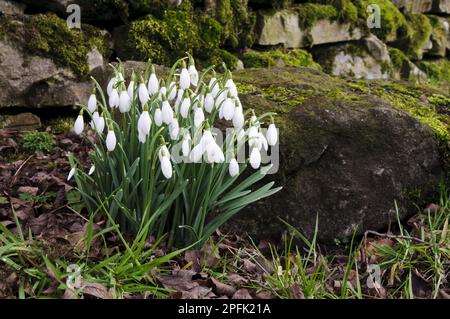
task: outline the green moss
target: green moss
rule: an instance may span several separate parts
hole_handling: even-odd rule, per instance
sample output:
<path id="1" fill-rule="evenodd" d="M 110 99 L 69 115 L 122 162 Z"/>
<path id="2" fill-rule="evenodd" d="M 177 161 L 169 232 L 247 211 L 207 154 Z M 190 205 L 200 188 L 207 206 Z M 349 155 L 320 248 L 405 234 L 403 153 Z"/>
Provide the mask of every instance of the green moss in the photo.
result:
<path id="1" fill-rule="evenodd" d="M 428 40 L 429 41 L 432 30 L 432 26 L 428 17 L 422 14 L 413 14 L 407 16 L 407 20 L 409 25 L 409 30 L 408 35 L 405 40 L 400 42 L 401 48 L 406 47 L 406 53 L 411 59 L 416 60 L 421 59 L 422 57 L 423 50 Z"/>
<path id="2" fill-rule="evenodd" d="M 354 23 L 358 21 L 359 20 L 358 13 L 358 7 L 349 0 L 325 0 L 324 3 L 327 4 L 334 6 L 336 8 L 339 21 L 344 22 L 350 23 Z"/>
<path id="3" fill-rule="evenodd" d="M 52 151 L 55 146 L 54 136 L 46 132 L 41 132 L 33 131 L 25 134 L 22 139 L 22 146 L 26 151 L 31 152 L 39 151 L 44 153 L 48 153 Z"/>
<path id="4" fill-rule="evenodd" d="M 50 120 L 45 124 L 49 126 L 50 126 L 53 132 L 69 132 L 73 127 L 73 118 L 69 117 L 58 117 Z"/>
<path id="5" fill-rule="evenodd" d="M 310 30 L 318 20 L 325 19 L 330 20 L 334 20 L 339 17 L 337 9 L 332 5 L 309 3 L 303 3 L 305 4 L 300 4 L 292 8 L 298 13 L 300 27 L 305 30 Z"/>
<path id="6" fill-rule="evenodd" d="M 399 70 L 401 70 L 405 65 L 406 64 L 410 62 L 409 58 L 400 50 L 396 48 L 389 48 L 389 54 L 393 67 Z"/>
<path id="7" fill-rule="evenodd" d="M 314 62 L 313 58 L 307 51 L 299 49 L 287 50 L 276 49 L 262 52 L 258 52 L 254 51 L 246 53 L 243 57 L 243 62 L 245 67 L 250 68 L 256 68 L 273 67 L 277 65 L 277 61 L 281 60 L 286 66 L 299 67 L 309 67 L 317 69 L 321 69 L 320 65 Z"/>
<path id="8" fill-rule="evenodd" d="M 249 4 L 264 6 L 269 6 L 273 8 L 278 9 L 285 8 L 292 4 L 293 1 L 291 0 L 248 0 Z"/>
<path id="9" fill-rule="evenodd" d="M 432 49 L 431 54 L 445 55 L 446 46 L 447 42 L 447 32 L 442 19 L 438 17 L 434 16 L 428 16 L 432 29 L 430 39 L 432 43 Z"/>
<path id="10" fill-rule="evenodd" d="M 422 61 L 418 62 L 417 66 L 426 73 L 431 82 L 436 83 L 444 82 L 449 85 L 450 81 L 450 61 L 446 59 L 440 59 L 442 60 L 430 61 Z"/>
<path id="11" fill-rule="evenodd" d="M 359 10 L 359 15 L 365 22 L 370 15 L 367 11 L 368 6 L 373 4 L 379 6 L 381 15 L 381 23 L 380 28 L 375 28 L 370 31 L 376 35 L 382 40 L 387 41 L 392 41 L 396 39 L 407 35 L 409 31 L 408 23 L 405 17 L 398 9 L 390 0 L 358 0 L 354 1 L 357 6 Z"/>
<path id="12" fill-rule="evenodd" d="M 73 70 L 76 75 L 85 75 L 89 70 L 87 59 L 87 55 L 95 46 L 104 56 L 109 56 L 109 46 L 100 31 L 91 26 L 83 25 L 81 31 L 77 29 L 69 29 L 65 21 L 52 14 L 38 14 L 25 21 L 23 28 L 23 44 L 25 49 L 32 53 L 52 59 L 58 66 L 64 67 L 68 67 Z M 21 34 L 15 36 L 21 37 Z"/>

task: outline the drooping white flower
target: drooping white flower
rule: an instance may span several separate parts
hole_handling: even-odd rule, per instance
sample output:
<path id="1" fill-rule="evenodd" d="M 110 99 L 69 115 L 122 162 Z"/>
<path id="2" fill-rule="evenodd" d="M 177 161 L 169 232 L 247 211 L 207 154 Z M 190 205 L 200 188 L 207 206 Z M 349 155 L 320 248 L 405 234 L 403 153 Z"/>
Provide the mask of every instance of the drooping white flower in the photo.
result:
<path id="1" fill-rule="evenodd" d="M 161 170 L 166 179 L 170 179 L 172 176 L 173 171 L 172 170 L 172 165 L 169 156 L 163 156 L 160 161 L 161 166 Z"/>
<path id="2" fill-rule="evenodd" d="M 76 169 L 74 166 L 69 172 L 67 179 L 68 182 L 74 175 L 76 171 Z"/>
<path id="3" fill-rule="evenodd" d="M 155 73 L 152 73 L 149 78 L 148 85 L 148 91 L 149 95 L 153 96 L 155 94 L 159 91 L 159 83 Z"/>
<path id="4" fill-rule="evenodd" d="M 234 157 L 230 162 L 229 165 L 229 173 L 231 177 L 237 176 L 239 173 L 239 165 Z"/>
<path id="5" fill-rule="evenodd" d="M 196 109 L 195 107 L 194 118 L 194 125 L 197 129 L 202 124 L 205 119 L 205 117 L 202 108 L 198 107 Z"/>
<path id="6" fill-rule="evenodd" d="M 266 152 L 268 149 L 268 144 L 267 140 L 261 131 L 258 136 L 258 149 L 261 150 L 262 146 Z"/>
<path id="7" fill-rule="evenodd" d="M 237 134 L 237 141 L 240 142 L 244 139 L 245 135 L 245 133 L 244 129 L 241 128 Z"/>
<path id="8" fill-rule="evenodd" d="M 190 155 L 190 160 L 195 163 L 201 162 L 200 161 L 203 155 L 205 149 L 202 143 L 200 142 L 191 150 Z"/>
<path id="9" fill-rule="evenodd" d="M 74 132 L 78 135 L 79 135 L 83 132 L 84 126 L 84 120 L 82 115 L 80 114 L 75 121 L 74 126 Z"/>
<path id="10" fill-rule="evenodd" d="M 88 107 L 87 105 L 88 110 L 91 114 L 95 112 L 97 107 L 97 99 L 95 94 L 91 94 L 88 101 Z"/>
<path id="11" fill-rule="evenodd" d="M 135 83 L 134 81 L 130 81 L 129 86 L 128 84 L 127 92 L 130 98 L 133 99 L 134 97 L 134 87 Z"/>
<path id="12" fill-rule="evenodd" d="M 248 143 L 250 148 L 255 147 L 257 147 L 259 140 L 259 136 L 258 127 L 254 126 L 250 126 L 247 133 L 248 137 Z"/>
<path id="13" fill-rule="evenodd" d="M 163 121 L 162 116 L 162 112 L 160 108 L 157 108 L 155 111 L 154 115 L 154 119 L 156 126 L 160 127 L 162 125 Z"/>
<path id="14" fill-rule="evenodd" d="M 172 101 L 177 95 L 177 89 L 176 84 L 175 82 L 171 82 L 168 87 L 168 97 L 167 97 L 169 101 Z"/>
<path id="15" fill-rule="evenodd" d="M 139 86 L 138 91 L 139 99 L 141 103 L 141 105 L 145 105 L 148 102 L 149 98 L 149 93 L 145 84 L 143 83 L 142 82 Z"/>
<path id="16" fill-rule="evenodd" d="M 266 135 L 267 141 L 270 146 L 275 146 L 278 140 L 278 134 L 276 126 L 273 123 L 269 125 Z"/>
<path id="17" fill-rule="evenodd" d="M 261 161 L 261 155 L 259 150 L 255 147 L 253 147 L 251 152 L 249 160 L 251 165 L 253 169 L 257 169 L 260 167 Z"/>
<path id="18" fill-rule="evenodd" d="M 162 111 L 162 121 L 167 125 L 171 123 L 174 117 L 174 113 L 168 101 L 166 100 L 167 101 L 163 101 L 162 106 L 161 113 Z"/>
<path id="19" fill-rule="evenodd" d="M 164 86 L 162 86 L 159 91 L 158 98 L 161 102 L 162 101 L 164 96 L 166 96 L 167 90 L 168 89 Z"/>
<path id="20" fill-rule="evenodd" d="M 178 138 L 179 132 L 179 124 L 177 119 L 175 118 L 173 118 L 169 125 L 169 130 L 170 136 L 172 140 L 176 140 Z"/>
<path id="21" fill-rule="evenodd" d="M 88 175 L 92 175 L 93 174 L 95 170 L 95 166 L 93 165 L 92 165 L 88 173 Z"/>
<path id="22" fill-rule="evenodd" d="M 129 96 L 127 91 L 123 91 L 120 93 L 119 104 L 119 109 L 121 113 L 126 113 L 130 111 L 131 107 L 131 101 L 130 96 Z"/>
<path id="23" fill-rule="evenodd" d="M 184 135 L 182 145 L 182 152 L 183 156 L 188 157 L 190 152 L 191 142 L 191 137 L 189 133 L 188 133 Z"/>
<path id="24" fill-rule="evenodd" d="M 195 67 L 195 65 L 191 64 L 188 69 L 188 71 L 190 78 L 190 82 L 191 82 L 193 86 L 197 86 L 199 78 L 198 73 Z"/>
<path id="25" fill-rule="evenodd" d="M 188 117 L 189 113 L 190 105 L 190 101 L 188 96 L 187 96 L 183 98 L 181 102 L 180 111 L 181 116 L 185 119 Z"/>
<path id="26" fill-rule="evenodd" d="M 109 97 L 109 105 L 111 108 L 115 108 L 119 106 L 119 95 L 117 89 L 113 88 Z"/>
<path id="27" fill-rule="evenodd" d="M 112 151 L 115 149 L 117 141 L 116 136 L 113 130 L 108 130 L 107 136 L 106 138 L 106 142 L 107 150 L 111 152 Z"/>
<path id="28" fill-rule="evenodd" d="M 206 149 L 207 145 L 211 143 L 215 143 L 215 140 L 210 130 L 205 130 L 200 140 L 200 144 L 203 146 L 204 150 Z"/>
<path id="29" fill-rule="evenodd" d="M 220 146 L 213 142 L 214 143 L 209 143 L 206 148 L 207 158 L 208 158 L 208 162 L 213 163 L 221 163 L 225 160 L 223 152 Z"/>
<path id="30" fill-rule="evenodd" d="M 213 93 L 207 93 L 205 98 L 204 107 L 206 111 L 206 112 L 211 113 L 214 107 L 214 98 L 212 94 Z"/>
<path id="31" fill-rule="evenodd" d="M 138 128 L 139 140 L 143 143 L 145 143 L 146 136 L 149 134 L 151 127 L 151 119 L 149 114 L 146 110 L 141 113 L 141 114 L 138 120 Z"/>
<path id="32" fill-rule="evenodd" d="M 229 98 L 227 98 L 223 103 L 222 107 L 223 109 L 223 117 L 227 120 L 232 120 L 235 112 L 235 104 L 233 99 Z"/>
<path id="33" fill-rule="evenodd" d="M 218 92 L 220 91 L 220 87 L 218 82 L 216 78 L 214 77 L 212 77 L 210 81 L 208 86 L 209 86 L 211 93 L 213 97 L 217 97 Z"/>
<path id="34" fill-rule="evenodd" d="M 242 128 L 244 124 L 245 120 L 243 112 L 242 107 L 236 107 L 235 110 L 232 120 L 233 122 L 233 126 L 237 129 Z"/>
<path id="35" fill-rule="evenodd" d="M 238 97 L 238 93 L 237 88 L 233 80 L 230 77 L 225 84 L 225 88 L 226 87 L 228 88 L 230 93 L 232 97 Z"/>
<path id="36" fill-rule="evenodd" d="M 117 82 L 117 81 L 116 77 L 112 77 L 108 83 L 107 88 L 107 92 L 108 96 L 110 96 L 114 87 L 114 86 Z"/>
<path id="37" fill-rule="evenodd" d="M 167 156 L 171 157 L 170 156 L 170 153 L 166 145 L 162 145 L 159 150 L 158 153 L 158 157 L 161 162 L 162 157 Z"/>
<path id="38" fill-rule="evenodd" d="M 94 125 L 95 129 L 96 130 L 98 134 L 102 134 L 105 126 L 105 121 L 104 117 L 98 117 L 98 119 L 94 121 Z"/>
<path id="39" fill-rule="evenodd" d="M 183 98 L 184 92 L 184 90 L 182 89 L 178 89 L 177 97 L 174 106 L 175 112 L 178 113 L 180 112 L 180 104 Z"/>
<path id="40" fill-rule="evenodd" d="M 188 89 L 190 86 L 190 76 L 188 71 L 185 67 L 183 68 L 182 69 L 180 75 L 180 87 L 184 90 Z"/>

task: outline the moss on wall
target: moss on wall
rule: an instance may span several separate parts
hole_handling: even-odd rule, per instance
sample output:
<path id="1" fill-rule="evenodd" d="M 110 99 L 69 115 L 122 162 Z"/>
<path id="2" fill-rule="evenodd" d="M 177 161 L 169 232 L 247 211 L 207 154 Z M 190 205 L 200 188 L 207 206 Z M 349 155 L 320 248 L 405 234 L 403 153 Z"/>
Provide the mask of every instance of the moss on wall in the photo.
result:
<path id="1" fill-rule="evenodd" d="M 421 61 L 417 63 L 418 67 L 427 74 L 428 78 L 434 83 L 439 84 L 437 83 L 443 82 L 450 83 L 450 61 L 446 59 L 440 59 L 442 60 L 428 61 Z"/>
<path id="2" fill-rule="evenodd" d="M 66 21 L 53 14 L 38 14 L 30 17 L 25 17 L 21 23 L 2 17 L 0 21 L 2 28 L 8 36 L 15 43 L 31 54 L 45 57 L 54 61 L 57 66 L 70 68 L 75 74 L 80 76 L 86 74 L 89 70 L 87 59 L 87 54 L 96 47 L 103 56 L 109 57 L 110 53 L 110 49 L 109 44 L 102 32 L 93 26 L 83 24 L 81 30 L 68 28 Z"/>
<path id="3" fill-rule="evenodd" d="M 273 67 L 277 65 L 280 59 L 284 65 L 288 66 L 297 67 L 302 66 L 315 68 L 320 70 L 321 68 L 320 64 L 315 63 L 310 53 L 304 50 L 300 49 L 284 50 L 280 49 L 268 50 L 270 51 L 258 52 L 254 51 L 246 53 L 243 57 L 243 63 L 246 68 L 254 68 Z"/>

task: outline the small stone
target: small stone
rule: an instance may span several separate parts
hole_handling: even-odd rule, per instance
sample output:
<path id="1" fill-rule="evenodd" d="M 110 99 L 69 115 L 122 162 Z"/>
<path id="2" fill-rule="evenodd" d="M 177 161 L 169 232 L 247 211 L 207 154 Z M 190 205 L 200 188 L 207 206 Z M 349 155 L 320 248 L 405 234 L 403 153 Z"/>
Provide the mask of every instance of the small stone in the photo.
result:
<path id="1" fill-rule="evenodd" d="M 41 122 L 40 118 L 36 115 L 32 113 L 26 112 L 27 113 L 22 113 L 15 115 L 7 116 L 3 123 L 3 128 L 8 128 L 23 131 L 35 130 L 41 126 Z"/>

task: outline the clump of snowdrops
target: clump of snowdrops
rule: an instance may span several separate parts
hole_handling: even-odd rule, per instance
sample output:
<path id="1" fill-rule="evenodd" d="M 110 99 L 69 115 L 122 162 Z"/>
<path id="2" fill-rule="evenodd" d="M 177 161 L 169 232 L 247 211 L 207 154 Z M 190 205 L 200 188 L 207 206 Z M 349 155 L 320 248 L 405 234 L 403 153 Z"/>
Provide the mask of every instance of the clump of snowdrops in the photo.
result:
<path id="1" fill-rule="evenodd" d="M 158 79 L 153 66 L 149 63 L 144 74 L 133 73 L 129 82 L 125 81 L 123 65 L 114 68 L 115 76 L 109 81 L 106 96 L 94 78 L 95 87 L 86 106 L 82 106 L 74 126 L 75 133 L 82 134 L 85 128 L 85 117 L 90 116 L 89 127 L 96 132 L 91 157 L 93 166 L 86 168 L 70 153 L 71 170 L 67 179 L 74 177 L 88 211 L 105 213 L 111 222 L 117 223 L 125 233 L 138 234 L 143 228 L 158 238 L 165 234 L 169 235 L 169 245 L 188 245 L 194 243 L 202 244 L 215 230 L 247 205 L 277 192 L 281 188 L 273 188 L 273 181 L 255 189 L 255 184 L 267 174 L 271 166 L 261 166 L 261 151 L 278 142 L 278 132 L 273 122 L 273 112 L 256 117 L 252 110 L 245 112 L 240 102 L 236 86 L 229 71 L 218 77 L 211 66 L 200 75 L 195 68 L 193 57 L 189 56 L 176 62 L 165 79 Z M 213 126 L 218 118 L 230 124 L 226 137 L 220 140 L 220 131 Z M 248 148 L 250 156 L 239 162 L 237 155 Z M 249 162 L 255 172 L 241 176 Z M 261 125 L 265 119 L 271 123 L 265 135 Z M 206 75 L 210 81 L 204 81 Z"/>

